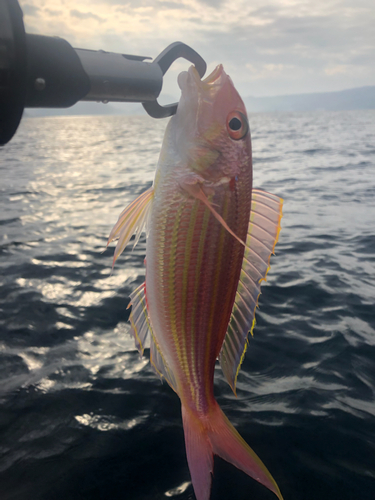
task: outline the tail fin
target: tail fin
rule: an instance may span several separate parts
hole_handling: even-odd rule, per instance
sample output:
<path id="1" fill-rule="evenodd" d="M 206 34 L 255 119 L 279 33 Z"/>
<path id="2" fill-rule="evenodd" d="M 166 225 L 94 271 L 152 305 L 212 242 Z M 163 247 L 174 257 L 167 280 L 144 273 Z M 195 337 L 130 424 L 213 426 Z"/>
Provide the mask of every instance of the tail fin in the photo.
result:
<path id="1" fill-rule="evenodd" d="M 279 500 L 284 500 L 275 481 L 263 463 L 235 429 L 224 414 L 216 402 L 205 419 L 200 419 L 197 413 L 182 405 L 182 412 L 187 458 L 195 494 L 197 500 L 209 500 L 211 485 L 211 475 L 213 471 L 213 454 L 217 455 L 235 466 L 268 488 L 277 496 Z"/>

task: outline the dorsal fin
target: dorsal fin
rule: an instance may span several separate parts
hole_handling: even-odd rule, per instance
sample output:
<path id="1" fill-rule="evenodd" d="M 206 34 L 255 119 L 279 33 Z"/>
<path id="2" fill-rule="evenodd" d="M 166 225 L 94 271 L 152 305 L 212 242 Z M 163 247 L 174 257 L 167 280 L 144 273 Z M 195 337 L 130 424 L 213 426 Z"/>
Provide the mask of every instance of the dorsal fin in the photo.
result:
<path id="1" fill-rule="evenodd" d="M 252 189 L 251 211 L 243 263 L 233 308 L 227 332 L 219 357 L 221 367 L 226 378 L 235 394 L 237 376 L 246 351 L 248 333 L 253 331 L 255 323 L 255 313 L 260 293 L 261 282 L 266 280 L 267 273 L 270 268 L 270 260 L 279 237 L 283 200 L 274 195 L 258 189 Z"/>
<path id="2" fill-rule="evenodd" d="M 176 382 L 165 360 L 161 350 L 157 343 L 153 333 L 150 320 L 148 315 L 145 283 L 142 283 L 138 288 L 134 290 L 130 296 L 131 301 L 128 307 L 132 306 L 132 308 L 129 319 L 131 324 L 131 333 L 133 336 L 135 341 L 135 345 L 142 356 L 143 354 L 148 335 L 150 339 L 150 361 L 154 370 L 161 379 L 164 377 L 172 388 L 176 391 Z"/>

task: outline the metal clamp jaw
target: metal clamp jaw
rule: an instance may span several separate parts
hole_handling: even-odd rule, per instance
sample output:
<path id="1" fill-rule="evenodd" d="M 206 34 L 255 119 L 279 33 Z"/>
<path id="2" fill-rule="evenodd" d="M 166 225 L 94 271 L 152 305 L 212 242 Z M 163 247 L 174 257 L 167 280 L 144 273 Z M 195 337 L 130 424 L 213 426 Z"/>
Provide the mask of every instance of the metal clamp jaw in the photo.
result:
<path id="1" fill-rule="evenodd" d="M 152 64 L 157 64 L 161 69 L 163 76 L 175 60 L 179 58 L 183 58 L 193 63 L 201 78 L 204 76 L 207 66 L 205 61 L 197 52 L 187 45 L 181 42 L 175 42 L 170 45 L 160 54 L 156 57 Z M 142 103 L 144 108 L 149 115 L 155 118 L 162 118 L 170 116 L 176 113 L 178 103 L 173 103 L 168 105 L 162 106 L 156 100 L 146 103 Z"/>

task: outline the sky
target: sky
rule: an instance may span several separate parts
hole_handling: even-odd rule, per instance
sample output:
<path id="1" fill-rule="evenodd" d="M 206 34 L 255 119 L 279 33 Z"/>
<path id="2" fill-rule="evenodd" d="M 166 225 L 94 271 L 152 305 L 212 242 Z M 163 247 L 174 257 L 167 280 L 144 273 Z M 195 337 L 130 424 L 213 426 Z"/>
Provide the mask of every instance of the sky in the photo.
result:
<path id="1" fill-rule="evenodd" d="M 20 0 L 27 32 L 62 37 L 75 47 L 155 57 L 171 42 L 181 41 L 191 46 L 206 60 L 210 72 L 221 62 L 242 96 L 264 96 L 334 91 L 375 84 L 375 0 L 148 0 Z M 164 92 L 178 97 L 177 74 L 187 68 L 189 63 L 180 59 L 171 68 L 163 86 Z"/>

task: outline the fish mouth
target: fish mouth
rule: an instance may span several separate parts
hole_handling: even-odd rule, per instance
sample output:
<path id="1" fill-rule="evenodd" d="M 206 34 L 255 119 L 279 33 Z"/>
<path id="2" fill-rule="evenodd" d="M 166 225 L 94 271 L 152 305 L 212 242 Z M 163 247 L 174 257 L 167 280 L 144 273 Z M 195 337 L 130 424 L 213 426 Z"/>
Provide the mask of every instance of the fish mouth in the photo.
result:
<path id="1" fill-rule="evenodd" d="M 195 66 L 191 66 L 188 70 L 180 73 L 178 77 L 178 84 L 180 88 L 184 93 L 188 88 L 192 89 L 195 88 L 196 91 L 201 92 L 205 92 L 211 94 L 224 85 L 229 78 L 225 72 L 222 64 L 219 64 L 205 79 L 201 80 L 200 76 Z"/>
<path id="2" fill-rule="evenodd" d="M 198 72 L 195 67 L 196 66 L 191 66 L 188 71 L 189 74 L 197 86 L 205 88 L 214 85 L 220 81 L 224 73 L 223 65 L 219 64 L 205 79 L 201 80 Z"/>
<path id="3" fill-rule="evenodd" d="M 212 84 L 216 82 L 216 81 L 220 79 L 224 72 L 223 66 L 224 65 L 220 64 L 211 72 L 211 74 L 205 78 L 205 79 L 201 81 L 206 84 Z"/>
<path id="4" fill-rule="evenodd" d="M 178 108 L 181 111 L 184 107 L 186 115 L 197 115 L 198 113 L 213 115 L 209 109 L 218 99 L 225 102 L 232 97 L 232 86 L 230 78 L 225 72 L 222 64 L 219 64 L 207 77 L 202 80 L 196 68 L 192 66 L 186 71 L 179 74 L 178 79 L 178 84 L 181 90 L 181 97 Z M 201 111 L 204 107 L 206 112 Z M 224 106 L 220 104 L 220 109 Z"/>

